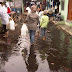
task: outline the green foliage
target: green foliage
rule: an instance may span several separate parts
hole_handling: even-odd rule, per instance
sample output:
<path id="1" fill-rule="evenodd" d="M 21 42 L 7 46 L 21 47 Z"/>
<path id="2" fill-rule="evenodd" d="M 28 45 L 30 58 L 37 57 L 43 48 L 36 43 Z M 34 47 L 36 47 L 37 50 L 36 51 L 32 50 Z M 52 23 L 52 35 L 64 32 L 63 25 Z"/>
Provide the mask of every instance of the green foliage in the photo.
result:
<path id="1" fill-rule="evenodd" d="M 6 0 L 11 2 L 13 1 L 11 0 Z"/>

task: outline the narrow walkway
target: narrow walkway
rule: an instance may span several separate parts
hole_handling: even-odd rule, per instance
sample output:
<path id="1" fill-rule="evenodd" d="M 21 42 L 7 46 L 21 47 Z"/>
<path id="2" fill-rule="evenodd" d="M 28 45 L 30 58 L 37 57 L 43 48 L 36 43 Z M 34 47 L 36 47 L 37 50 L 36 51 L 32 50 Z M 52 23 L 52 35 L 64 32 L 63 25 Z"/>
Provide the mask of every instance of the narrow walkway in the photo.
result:
<path id="1" fill-rule="evenodd" d="M 72 35 L 72 27 L 67 26 L 69 25 L 63 24 L 57 24 L 53 21 L 52 21 L 54 24 L 58 26 L 63 30 L 71 35 Z"/>

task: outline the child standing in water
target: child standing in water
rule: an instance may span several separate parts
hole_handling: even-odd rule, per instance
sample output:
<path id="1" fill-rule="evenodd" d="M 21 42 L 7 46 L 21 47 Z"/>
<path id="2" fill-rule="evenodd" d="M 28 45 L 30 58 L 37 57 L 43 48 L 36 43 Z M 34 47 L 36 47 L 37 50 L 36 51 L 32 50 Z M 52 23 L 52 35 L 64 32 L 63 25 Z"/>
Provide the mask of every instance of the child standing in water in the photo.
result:
<path id="1" fill-rule="evenodd" d="M 44 41 L 45 39 L 45 32 L 49 22 L 49 17 L 47 15 L 47 11 L 45 11 L 43 12 L 43 16 L 42 16 L 40 21 L 41 31 L 41 36 L 43 39 Z"/>

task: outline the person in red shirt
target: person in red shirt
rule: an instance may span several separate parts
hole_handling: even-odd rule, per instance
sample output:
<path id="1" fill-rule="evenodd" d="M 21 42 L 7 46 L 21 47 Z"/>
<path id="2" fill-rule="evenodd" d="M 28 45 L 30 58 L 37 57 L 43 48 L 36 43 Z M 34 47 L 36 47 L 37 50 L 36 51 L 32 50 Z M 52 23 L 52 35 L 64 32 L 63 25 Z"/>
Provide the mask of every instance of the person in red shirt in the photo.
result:
<path id="1" fill-rule="evenodd" d="M 8 2 L 6 2 L 7 9 L 7 13 L 10 15 L 11 12 L 10 7 Z"/>
<path id="2" fill-rule="evenodd" d="M 9 7 L 8 6 L 7 9 L 7 13 L 9 13 L 10 15 L 11 11 Z"/>

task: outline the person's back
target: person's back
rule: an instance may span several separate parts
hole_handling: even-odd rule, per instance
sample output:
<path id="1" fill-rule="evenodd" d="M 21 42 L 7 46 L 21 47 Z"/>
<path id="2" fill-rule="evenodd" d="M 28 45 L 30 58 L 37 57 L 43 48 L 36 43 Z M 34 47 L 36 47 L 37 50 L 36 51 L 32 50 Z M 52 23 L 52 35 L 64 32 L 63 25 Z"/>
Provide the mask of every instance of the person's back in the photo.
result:
<path id="1" fill-rule="evenodd" d="M 49 19 L 49 17 L 47 15 L 47 11 L 44 11 L 43 15 L 44 14 L 41 18 L 40 24 L 41 28 L 41 36 L 43 39 L 44 41 L 45 39 L 45 32 L 48 25 Z"/>
<path id="2" fill-rule="evenodd" d="M 41 18 L 40 24 L 41 28 L 47 28 L 48 23 L 49 21 L 49 17 L 47 15 L 43 15 Z"/>

